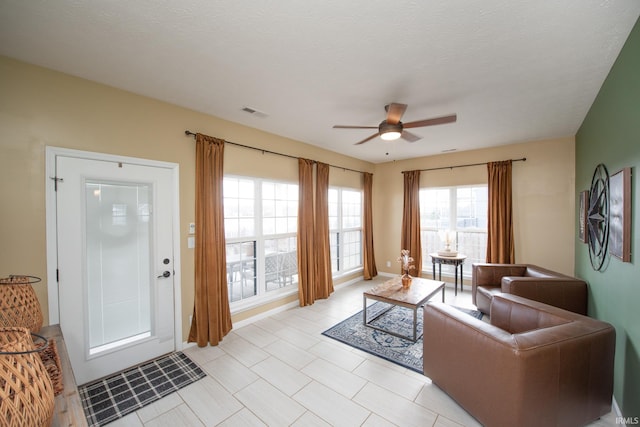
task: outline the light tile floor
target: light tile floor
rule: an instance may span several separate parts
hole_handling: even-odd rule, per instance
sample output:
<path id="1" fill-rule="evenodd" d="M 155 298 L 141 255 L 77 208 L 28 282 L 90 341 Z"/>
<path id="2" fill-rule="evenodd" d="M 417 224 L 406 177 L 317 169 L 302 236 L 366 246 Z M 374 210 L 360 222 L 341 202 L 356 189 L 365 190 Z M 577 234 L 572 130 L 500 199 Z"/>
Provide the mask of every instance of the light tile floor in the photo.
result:
<path id="1" fill-rule="evenodd" d="M 216 347 L 190 347 L 183 350 L 208 373 L 207 377 L 138 411 L 112 423 L 111 427 L 140 426 L 230 426 L 363 426 L 367 427 L 390 426 L 435 426 L 440 427 L 479 426 L 478 422 L 424 376 L 321 335 L 323 331 L 362 309 L 362 292 L 388 278 L 380 276 L 374 280 L 339 287 L 329 299 L 318 301 L 311 306 L 284 311 L 234 330 Z M 446 303 L 473 309 L 469 287 L 455 297 L 452 285 L 446 287 Z M 616 426 L 615 415 L 611 413 L 594 423 L 590 427 Z"/>

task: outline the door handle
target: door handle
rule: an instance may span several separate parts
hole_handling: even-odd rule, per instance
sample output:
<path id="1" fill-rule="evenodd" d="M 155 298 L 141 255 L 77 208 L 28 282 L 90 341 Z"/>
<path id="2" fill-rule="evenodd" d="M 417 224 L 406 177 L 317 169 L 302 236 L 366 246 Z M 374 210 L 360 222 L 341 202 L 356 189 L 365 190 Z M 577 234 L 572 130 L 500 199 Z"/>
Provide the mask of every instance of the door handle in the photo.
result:
<path id="1" fill-rule="evenodd" d="M 161 275 L 156 278 L 167 278 L 171 276 L 171 273 L 169 271 L 165 271 L 161 274 L 163 275 Z"/>

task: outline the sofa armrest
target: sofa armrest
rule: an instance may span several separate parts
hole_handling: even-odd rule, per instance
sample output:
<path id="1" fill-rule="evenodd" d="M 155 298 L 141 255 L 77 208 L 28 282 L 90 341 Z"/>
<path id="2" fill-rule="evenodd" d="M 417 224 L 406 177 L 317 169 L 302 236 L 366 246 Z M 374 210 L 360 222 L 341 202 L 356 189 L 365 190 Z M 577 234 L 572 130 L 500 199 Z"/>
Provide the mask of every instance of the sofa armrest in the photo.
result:
<path id="1" fill-rule="evenodd" d="M 501 279 L 505 276 L 524 276 L 528 265 L 522 264 L 502 264 L 480 263 L 474 263 L 472 266 L 472 284 L 479 286 L 489 285 L 490 286 L 500 286 Z"/>
<path id="2" fill-rule="evenodd" d="M 564 315 L 560 315 L 546 310 L 542 310 L 530 304 L 535 302 L 520 297 L 502 293 L 503 294 L 496 294 L 492 300 L 490 310 L 490 318 L 491 324 L 499 328 L 514 334 L 518 334 L 523 332 L 556 326 L 570 322 L 572 320 Z"/>
<path id="3" fill-rule="evenodd" d="M 474 263 L 472 266 L 472 301 L 474 305 L 477 305 L 476 295 L 478 286 L 499 288 L 501 285 L 501 279 L 505 276 L 521 276 L 525 274 L 527 267 L 525 264 L 503 264 L 481 263 Z"/>
<path id="4" fill-rule="evenodd" d="M 501 292 L 523 297 L 532 300 L 547 304 L 584 315 L 587 315 L 587 283 L 581 280 L 567 277 L 549 278 L 527 277 L 503 277 L 501 281 Z"/>

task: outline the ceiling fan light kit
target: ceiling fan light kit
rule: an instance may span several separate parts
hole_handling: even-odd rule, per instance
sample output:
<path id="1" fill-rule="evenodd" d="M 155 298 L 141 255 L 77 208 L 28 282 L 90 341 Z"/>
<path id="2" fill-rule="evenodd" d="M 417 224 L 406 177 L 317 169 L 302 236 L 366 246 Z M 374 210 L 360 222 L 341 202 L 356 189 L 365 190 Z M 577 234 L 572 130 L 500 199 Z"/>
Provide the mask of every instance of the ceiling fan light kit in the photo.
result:
<path id="1" fill-rule="evenodd" d="M 407 104 L 392 103 L 385 106 L 387 114 L 387 118 L 380 123 L 378 127 L 378 133 L 372 135 L 356 143 L 355 145 L 362 144 L 371 140 L 378 136 L 385 141 L 391 141 L 402 138 L 409 142 L 414 142 L 422 138 L 403 129 L 406 128 L 413 128 L 437 125 L 456 122 L 457 118 L 456 114 L 411 122 L 403 124 L 400 120 L 407 107 Z M 346 129 L 376 129 L 372 126 L 334 125 L 333 128 Z"/>
<path id="2" fill-rule="evenodd" d="M 402 133 L 394 131 L 390 131 L 380 135 L 381 139 L 385 140 L 386 141 L 391 141 L 396 140 L 400 138 L 401 134 Z"/>
<path id="3" fill-rule="evenodd" d="M 400 138 L 403 130 L 401 121 L 396 124 L 391 124 L 386 121 L 382 121 L 379 126 L 379 133 L 382 140 L 388 141 L 392 141 Z"/>

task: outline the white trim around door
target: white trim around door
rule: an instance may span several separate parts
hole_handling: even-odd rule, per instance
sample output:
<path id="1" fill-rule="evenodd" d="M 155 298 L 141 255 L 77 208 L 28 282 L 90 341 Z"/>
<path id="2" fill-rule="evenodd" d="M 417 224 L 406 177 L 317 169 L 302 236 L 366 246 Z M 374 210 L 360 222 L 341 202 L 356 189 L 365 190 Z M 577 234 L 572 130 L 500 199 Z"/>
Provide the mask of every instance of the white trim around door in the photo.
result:
<path id="1" fill-rule="evenodd" d="M 179 165 L 174 163 L 122 156 L 47 146 L 45 154 L 46 158 L 45 171 L 46 242 L 49 325 L 60 323 L 59 308 L 59 297 L 57 275 L 58 265 L 56 211 L 56 195 L 55 191 L 57 183 L 56 166 L 56 157 L 60 156 L 94 160 L 99 160 L 156 167 L 163 167 L 171 170 L 173 180 L 172 184 L 175 197 L 172 214 L 173 248 L 174 259 L 173 264 L 174 275 L 173 279 L 174 293 L 174 333 L 175 349 L 180 351 L 183 347 L 182 334 L 180 238 L 179 193 Z"/>

